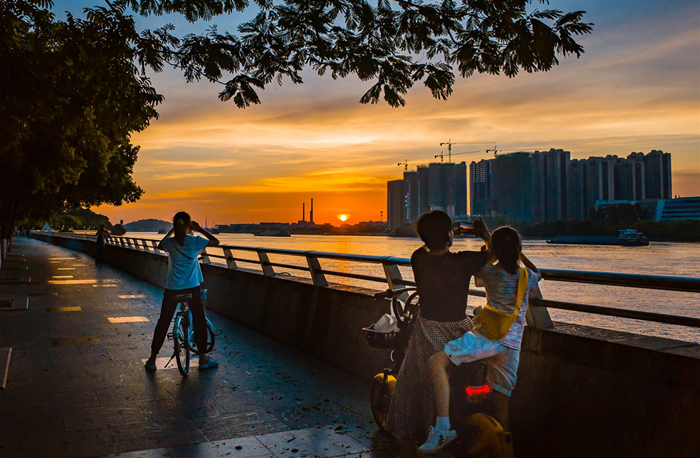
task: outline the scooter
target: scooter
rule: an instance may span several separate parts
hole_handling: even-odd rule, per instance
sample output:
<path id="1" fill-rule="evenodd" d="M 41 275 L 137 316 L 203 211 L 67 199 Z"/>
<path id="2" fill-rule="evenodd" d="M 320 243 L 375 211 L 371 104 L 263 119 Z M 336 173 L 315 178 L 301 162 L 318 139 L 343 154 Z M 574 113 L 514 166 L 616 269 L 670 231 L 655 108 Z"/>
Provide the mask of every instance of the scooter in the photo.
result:
<path id="1" fill-rule="evenodd" d="M 486 382 L 488 366 L 482 360 L 453 368 L 450 377 L 451 390 L 450 409 L 450 421 L 459 438 L 446 449 L 458 458 L 513 458 L 512 438 L 493 417 L 495 411 L 494 394 Z M 392 315 L 396 320 L 396 330 L 391 332 L 378 332 L 374 325 L 362 329 L 369 344 L 372 348 L 391 349 L 388 367 L 374 377 L 370 399 L 374 420 L 380 429 L 385 429 L 396 380 L 409 341 L 413 323 L 420 313 L 419 297 L 415 288 L 402 288 L 394 290 L 389 290 L 375 294 L 375 301 L 390 299 Z M 399 298 L 409 296 L 405 302 Z"/>

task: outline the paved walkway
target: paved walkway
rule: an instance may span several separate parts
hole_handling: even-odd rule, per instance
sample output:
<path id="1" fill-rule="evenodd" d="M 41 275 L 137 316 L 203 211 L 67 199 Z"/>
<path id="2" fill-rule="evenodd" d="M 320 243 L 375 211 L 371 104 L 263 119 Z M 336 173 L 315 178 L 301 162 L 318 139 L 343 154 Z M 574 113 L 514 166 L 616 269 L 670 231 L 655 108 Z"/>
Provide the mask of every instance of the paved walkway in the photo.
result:
<path id="1" fill-rule="evenodd" d="M 397 456 L 373 423 L 367 401 L 370 385 L 210 312 L 210 318 L 219 332 L 214 356 L 222 365 L 217 369 L 199 373 L 195 363 L 188 377 L 182 378 L 173 361 L 169 367 L 150 374 L 143 369 L 143 360 L 150 354 L 150 339 L 159 314 L 162 290 L 104 265 L 96 266 L 92 257 L 34 240 L 16 239 L 13 246 L 16 254 L 9 256 L 0 269 L 0 346 L 13 348 L 6 389 L 0 391 L 0 457 L 27 458 L 115 456 L 126 457 L 323 457 L 384 458 Z M 108 318 L 139 317 L 144 321 L 113 323 Z M 167 356 L 173 345 L 167 340 L 160 356 Z M 2 299 L 12 299 L 10 306 Z"/>

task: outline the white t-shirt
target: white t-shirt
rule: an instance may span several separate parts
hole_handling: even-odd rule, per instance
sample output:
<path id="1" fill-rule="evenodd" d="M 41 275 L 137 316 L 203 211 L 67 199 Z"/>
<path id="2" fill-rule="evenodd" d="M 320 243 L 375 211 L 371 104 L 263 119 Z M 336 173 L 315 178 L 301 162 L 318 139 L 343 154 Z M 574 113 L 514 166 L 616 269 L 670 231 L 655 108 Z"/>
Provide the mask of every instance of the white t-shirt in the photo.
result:
<path id="1" fill-rule="evenodd" d="M 165 288 L 173 290 L 178 290 L 187 289 L 199 286 L 203 282 L 203 278 L 200 266 L 199 267 L 198 256 L 201 250 L 207 246 L 209 241 L 203 237 L 193 236 L 188 234 L 185 238 L 184 246 L 177 243 L 173 237 L 166 238 L 162 243 L 162 247 L 168 253 L 169 257 L 168 271 Z"/>

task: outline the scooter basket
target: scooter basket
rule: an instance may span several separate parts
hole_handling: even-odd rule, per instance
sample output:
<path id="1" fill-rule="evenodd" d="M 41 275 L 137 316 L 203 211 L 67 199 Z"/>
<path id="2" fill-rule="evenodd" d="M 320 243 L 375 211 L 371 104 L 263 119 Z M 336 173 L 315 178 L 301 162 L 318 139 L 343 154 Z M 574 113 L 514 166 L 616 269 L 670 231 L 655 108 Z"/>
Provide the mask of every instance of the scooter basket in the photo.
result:
<path id="1" fill-rule="evenodd" d="M 401 340 L 400 338 L 402 334 L 400 330 L 389 332 L 378 332 L 374 330 L 374 324 L 369 327 L 361 329 L 365 335 L 367 342 L 370 347 L 382 349 L 395 349 L 399 347 Z"/>

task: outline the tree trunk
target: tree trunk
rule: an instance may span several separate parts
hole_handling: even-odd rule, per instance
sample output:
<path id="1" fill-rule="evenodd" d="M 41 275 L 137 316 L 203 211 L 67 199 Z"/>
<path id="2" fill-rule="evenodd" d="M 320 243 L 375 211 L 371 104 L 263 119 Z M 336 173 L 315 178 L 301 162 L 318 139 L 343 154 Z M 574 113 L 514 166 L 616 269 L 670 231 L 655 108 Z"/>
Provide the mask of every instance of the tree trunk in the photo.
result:
<path id="1" fill-rule="evenodd" d="M 8 243 L 8 240 L 11 234 L 12 229 L 11 226 L 11 218 L 4 218 L 0 226 L 0 261 L 4 261 L 6 259 Z"/>
<path id="2" fill-rule="evenodd" d="M 0 262 L 5 261 L 10 244 L 14 229 L 15 215 L 16 205 L 3 202 L 4 205 L 0 205 Z"/>

